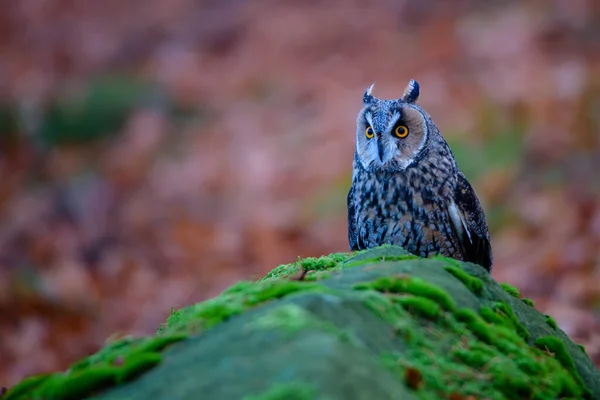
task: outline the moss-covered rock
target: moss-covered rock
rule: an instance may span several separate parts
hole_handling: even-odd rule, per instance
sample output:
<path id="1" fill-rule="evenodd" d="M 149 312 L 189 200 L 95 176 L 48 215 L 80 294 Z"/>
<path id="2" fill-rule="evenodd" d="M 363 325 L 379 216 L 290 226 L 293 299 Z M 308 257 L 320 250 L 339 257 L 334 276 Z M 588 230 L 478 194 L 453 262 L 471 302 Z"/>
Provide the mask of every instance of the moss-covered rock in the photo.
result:
<path id="1" fill-rule="evenodd" d="M 226 290 L 218 297 L 173 312 L 154 338 L 127 338 L 110 344 L 96 354 L 77 363 L 65 372 L 28 378 L 8 392 L 8 399 L 73 399 L 77 398 L 110 399 L 279 399 L 457 399 L 470 397 L 494 399 L 567 399 L 600 398 L 600 374 L 585 353 L 545 316 L 520 299 L 518 292 L 499 285 L 479 266 L 444 258 L 418 259 L 398 247 L 385 246 L 368 251 L 306 259 L 278 267 L 260 281 L 242 281 Z"/>

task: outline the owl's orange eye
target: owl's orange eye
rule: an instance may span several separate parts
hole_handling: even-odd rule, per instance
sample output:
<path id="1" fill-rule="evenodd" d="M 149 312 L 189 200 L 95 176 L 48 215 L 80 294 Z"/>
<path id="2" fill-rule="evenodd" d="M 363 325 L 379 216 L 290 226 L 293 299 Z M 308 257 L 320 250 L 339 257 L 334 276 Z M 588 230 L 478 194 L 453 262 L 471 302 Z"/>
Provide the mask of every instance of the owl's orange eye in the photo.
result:
<path id="1" fill-rule="evenodd" d="M 408 136 L 409 132 L 409 130 L 407 126 L 403 125 L 399 125 L 395 128 L 394 132 L 395 136 L 399 138 L 404 138 Z"/>
<path id="2" fill-rule="evenodd" d="M 371 126 L 368 126 L 365 131 L 365 134 L 368 139 L 370 139 L 374 137 L 374 132 Z"/>

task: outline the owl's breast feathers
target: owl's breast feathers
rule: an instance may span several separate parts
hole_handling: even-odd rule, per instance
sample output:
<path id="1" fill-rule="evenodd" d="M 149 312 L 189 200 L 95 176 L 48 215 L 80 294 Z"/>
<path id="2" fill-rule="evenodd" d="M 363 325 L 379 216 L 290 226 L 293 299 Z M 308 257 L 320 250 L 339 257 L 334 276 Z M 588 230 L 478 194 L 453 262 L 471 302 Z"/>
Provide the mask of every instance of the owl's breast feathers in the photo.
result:
<path id="1" fill-rule="evenodd" d="M 350 249 L 354 251 L 373 247 L 384 244 L 393 244 L 402 246 L 412 253 L 423 257 L 438 254 L 476 263 L 490 271 L 492 263 L 491 247 L 485 217 L 478 200 L 471 186 L 462 173 L 452 166 L 442 163 L 423 163 L 403 171 L 390 172 L 384 171 L 368 172 L 356 164 L 352 186 L 348 194 L 348 233 Z"/>

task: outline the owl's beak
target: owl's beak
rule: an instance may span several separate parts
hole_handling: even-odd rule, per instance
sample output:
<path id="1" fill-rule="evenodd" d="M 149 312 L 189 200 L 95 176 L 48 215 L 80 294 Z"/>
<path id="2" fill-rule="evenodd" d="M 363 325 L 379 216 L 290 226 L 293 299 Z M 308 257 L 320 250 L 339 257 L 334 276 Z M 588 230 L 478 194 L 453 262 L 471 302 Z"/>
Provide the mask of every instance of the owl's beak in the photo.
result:
<path id="1" fill-rule="evenodd" d="M 383 144 L 381 140 L 381 135 L 379 134 L 377 134 L 377 143 L 378 155 L 381 163 L 383 159 L 383 153 L 384 151 Z"/>

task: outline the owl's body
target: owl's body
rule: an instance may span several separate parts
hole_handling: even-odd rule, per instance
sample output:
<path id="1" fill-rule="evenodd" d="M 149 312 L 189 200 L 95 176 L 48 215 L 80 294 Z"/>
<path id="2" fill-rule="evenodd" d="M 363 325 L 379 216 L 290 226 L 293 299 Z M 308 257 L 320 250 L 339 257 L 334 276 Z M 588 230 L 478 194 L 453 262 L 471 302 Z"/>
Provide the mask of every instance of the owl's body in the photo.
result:
<path id="1" fill-rule="evenodd" d="M 419 106 L 415 104 L 419 93 L 419 85 L 412 80 L 399 100 L 380 100 L 372 97 L 370 87 L 364 95 L 364 105 L 357 118 L 356 150 L 353 165 L 352 185 L 348 195 L 348 236 L 351 250 L 359 250 L 386 244 L 393 244 L 401 246 L 411 253 L 424 257 L 439 254 L 457 259 L 476 263 L 491 271 L 493 259 L 486 219 L 474 190 L 457 166 L 449 146 L 428 114 Z"/>

